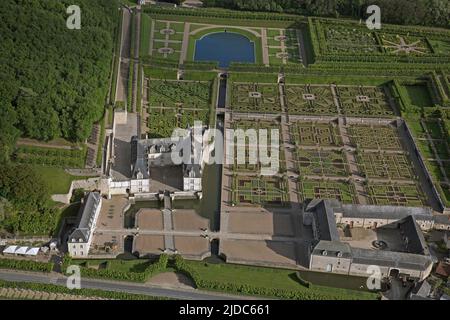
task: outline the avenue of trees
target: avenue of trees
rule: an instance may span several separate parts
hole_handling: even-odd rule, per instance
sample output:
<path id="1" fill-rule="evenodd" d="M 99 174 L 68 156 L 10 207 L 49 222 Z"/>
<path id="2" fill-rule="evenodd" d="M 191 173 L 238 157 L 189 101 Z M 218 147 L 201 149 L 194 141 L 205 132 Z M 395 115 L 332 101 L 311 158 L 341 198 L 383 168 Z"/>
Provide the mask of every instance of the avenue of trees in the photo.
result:
<path id="1" fill-rule="evenodd" d="M 232 9 L 258 11 L 267 11 L 291 13 L 306 15 L 334 17 L 345 16 L 352 17 L 358 19 L 366 17 L 366 10 L 368 5 L 380 5 L 382 21 L 386 23 L 399 24 L 449 27 L 450 19 L 450 2 L 447 0 L 204 0 L 204 5 L 211 7 L 222 7 Z"/>
<path id="2" fill-rule="evenodd" d="M 0 140 L 0 163 L 7 159 L 13 148 L 15 140 L 19 135 L 42 140 L 50 140 L 59 136 L 72 141 L 80 141 L 88 137 L 93 123 L 102 117 L 107 89 L 113 43 L 113 33 L 117 18 L 118 2 L 113 0 L 4 0 L 0 6 L 0 31 L 2 42 L 0 49 L 0 59 L 2 67 L 0 71 Z M 69 6 L 75 4 L 81 8 L 81 30 L 71 30 L 66 27 L 66 21 L 69 16 L 66 11 Z"/>

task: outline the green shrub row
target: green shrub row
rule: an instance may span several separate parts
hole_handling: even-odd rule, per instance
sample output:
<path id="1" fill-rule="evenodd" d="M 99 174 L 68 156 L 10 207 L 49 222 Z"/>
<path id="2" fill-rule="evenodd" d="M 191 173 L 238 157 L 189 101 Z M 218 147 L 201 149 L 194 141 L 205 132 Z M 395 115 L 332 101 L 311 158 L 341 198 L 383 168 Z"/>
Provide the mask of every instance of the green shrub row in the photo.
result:
<path id="1" fill-rule="evenodd" d="M 10 269 L 30 271 L 45 272 L 51 272 L 53 268 L 53 263 L 49 262 L 48 263 L 42 262 L 38 262 L 29 260 L 25 260 L 9 259 L 0 258 L 0 269 Z"/>
<path id="2" fill-rule="evenodd" d="M 144 282 L 154 275 L 163 271 L 167 268 L 168 258 L 167 254 L 162 254 L 155 263 L 151 264 L 146 268 L 144 272 L 129 272 L 109 269 L 109 263 L 107 263 L 106 269 L 95 269 L 87 267 L 80 266 L 81 275 L 85 277 L 94 278 L 111 279 L 125 281 L 140 282 Z M 72 264 L 72 259 L 65 255 L 63 263 L 63 269 L 65 273 L 67 267 Z M 86 265 L 89 265 L 88 261 Z"/>
<path id="3" fill-rule="evenodd" d="M 7 288 L 26 289 L 36 291 L 66 294 L 89 297 L 99 297 L 108 299 L 125 300 L 166 300 L 167 298 L 160 297 L 156 297 L 140 294 L 133 294 L 124 292 L 108 291 L 96 289 L 90 289 L 86 288 L 76 289 L 71 290 L 64 286 L 49 284 L 36 283 L 14 282 L 0 280 L 0 288 Z"/>
<path id="4" fill-rule="evenodd" d="M 145 13 L 161 15 L 168 15 L 191 16 L 210 18 L 218 18 L 254 20 L 285 21 L 296 21 L 301 19 L 302 17 L 297 15 L 273 13 L 274 12 L 255 12 L 241 11 L 209 9 L 202 9 L 202 10 L 182 8 L 161 7 L 155 6 L 148 6 L 143 9 Z"/>
<path id="5" fill-rule="evenodd" d="M 196 287 L 200 289 L 221 291 L 240 294 L 253 295 L 257 295 L 273 297 L 284 299 L 307 300 L 342 300 L 346 299 L 350 300 L 359 299 L 367 299 L 368 295 L 363 295 L 359 296 L 350 294 L 338 293 L 340 294 L 327 293 L 321 290 L 315 290 L 309 285 L 311 289 L 305 288 L 302 290 L 287 290 L 275 288 L 259 287 L 245 284 L 229 283 L 207 280 L 202 279 L 201 275 L 187 262 L 182 257 L 178 255 L 175 256 L 174 265 L 176 270 L 192 278 Z"/>
<path id="6" fill-rule="evenodd" d="M 133 92 L 133 88 L 134 68 L 134 61 L 130 60 L 129 69 L 128 85 L 127 96 L 127 110 L 131 112 L 132 110 Z"/>

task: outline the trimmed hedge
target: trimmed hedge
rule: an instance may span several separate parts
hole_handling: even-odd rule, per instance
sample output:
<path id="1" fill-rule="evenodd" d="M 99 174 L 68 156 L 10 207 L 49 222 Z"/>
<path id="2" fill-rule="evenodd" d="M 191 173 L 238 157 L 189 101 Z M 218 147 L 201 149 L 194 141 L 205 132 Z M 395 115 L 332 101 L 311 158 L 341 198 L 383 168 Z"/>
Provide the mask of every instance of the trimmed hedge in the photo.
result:
<path id="1" fill-rule="evenodd" d="M 310 284 L 302 290 L 286 290 L 275 288 L 261 287 L 245 284 L 229 283 L 202 279 L 201 275 L 188 263 L 180 256 L 176 255 L 174 261 L 174 266 L 177 271 L 190 277 L 194 282 L 196 287 L 200 289 L 222 291 L 233 293 L 251 295 L 258 295 L 274 297 L 285 299 L 308 300 L 345 300 L 368 299 L 368 296 L 363 294 L 359 295 L 353 295 L 344 293 L 340 294 L 327 293 L 322 289 L 316 289 Z M 307 282 L 299 280 L 304 283 Z"/>
<path id="2" fill-rule="evenodd" d="M 117 270 L 112 270 L 108 269 L 109 265 L 107 261 L 107 269 L 93 269 L 88 267 L 80 266 L 81 276 L 85 277 L 94 278 L 110 279 L 124 281 L 141 282 L 145 282 L 150 278 L 158 273 L 163 272 L 167 268 L 168 258 L 167 254 L 162 254 L 155 263 L 151 264 L 146 268 L 144 272 L 129 272 Z M 65 255 L 63 263 L 63 271 L 65 272 L 68 266 L 72 264 L 72 259 Z M 90 263 L 87 261 L 87 265 Z"/>
<path id="3" fill-rule="evenodd" d="M 8 259 L 0 258 L 0 269 L 10 269 L 30 271 L 43 272 L 51 272 L 53 268 L 54 264 L 50 262 L 47 263 L 43 262 L 39 262 L 28 260 L 24 260 Z"/>

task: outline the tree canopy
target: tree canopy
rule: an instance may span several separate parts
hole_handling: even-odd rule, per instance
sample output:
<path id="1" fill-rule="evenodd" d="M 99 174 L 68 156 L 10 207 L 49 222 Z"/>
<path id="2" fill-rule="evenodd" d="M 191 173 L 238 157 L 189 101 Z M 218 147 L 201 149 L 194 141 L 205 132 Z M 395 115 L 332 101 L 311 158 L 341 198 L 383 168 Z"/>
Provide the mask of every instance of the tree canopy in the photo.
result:
<path id="1" fill-rule="evenodd" d="M 44 140 L 60 137 L 73 141 L 79 141 L 88 137 L 93 123 L 102 116 L 107 88 L 113 44 L 113 35 L 118 16 L 118 2 L 113 0 L 3 0 L 0 9 L 0 33 L 2 37 L 2 44 L 0 48 L 0 80 L 2 84 L 0 88 L 0 147 L 2 151 L 1 160 L 8 156 L 18 135 Z M 70 16 L 66 11 L 69 6 L 75 4 L 81 7 L 81 30 L 71 30 L 66 27 L 66 19 Z"/>
<path id="2" fill-rule="evenodd" d="M 57 211 L 49 201 L 49 196 L 48 186 L 41 176 L 33 167 L 25 165 L 0 165 L 0 227 L 10 232 L 21 232 L 29 234 L 49 234 L 55 227 L 57 216 Z"/>
<path id="3" fill-rule="evenodd" d="M 204 0 L 204 5 L 212 7 L 223 7 L 231 9 L 258 11 L 264 11 L 294 13 L 304 15 L 336 17 L 341 16 L 347 16 L 359 19 L 366 17 L 366 10 L 369 5 L 378 5 L 381 9 L 381 13 L 382 21 L 386 23 L 448 27 L 450 22 L 450 2 L 447 0 Z"/>

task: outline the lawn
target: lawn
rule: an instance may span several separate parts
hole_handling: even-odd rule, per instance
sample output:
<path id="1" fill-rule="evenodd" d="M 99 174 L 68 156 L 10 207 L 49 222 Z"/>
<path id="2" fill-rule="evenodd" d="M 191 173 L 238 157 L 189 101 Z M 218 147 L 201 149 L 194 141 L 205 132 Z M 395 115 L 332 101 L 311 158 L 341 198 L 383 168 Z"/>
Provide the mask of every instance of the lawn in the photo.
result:
<path id="1" fill-rule="evenodd" d="M 404 88 L 405 96 L 407 100 L 406 102 L 411 105 L 421 108 L 433 107 L 433 102 L 430 94 L 428 89 L 426 85 L 405 85 Z"/>
<path id="2" fill-rule="evenodd" d="M 83 180 L 89 177 L 73 176 L 64 171 L 65 170 L 61 168 L 42 166 L 35 165 L 34 167 L 38 173 L 40 173 L 47 184 L 51 194 L 63 194 L 68 192 L 70 187 L 71 182 L 75 180 Z"/>
<path id="3" fill-rule="evenodd" d="M 189 261 L 188 264 L 192 266 L 198 273 L 203 280 L 224 283 L 232 283 L 236 285 L 247 285 L 257 287 L 313 293 L 327 297 L 335 297 L 343 299 L 376 299 L 377 295 L 373 293 L 357 291 L 345 289 L 318 286 L 314 285 L 312 288 L 308 288 L 301 284 L 298 279 L 295 271 L 291 270 L 257 267 L 253 267 L 228 264 L 211 264 L 200 262 Z"/>
<path id="4" fill-rule="evenodd" d="M 141 29 L 140 50 L 140 56 L 146 56 L 150 54 L 149 50 L 150 44 L 151 23 L 151 17 L 146 14 L 141 14 Z"/>

